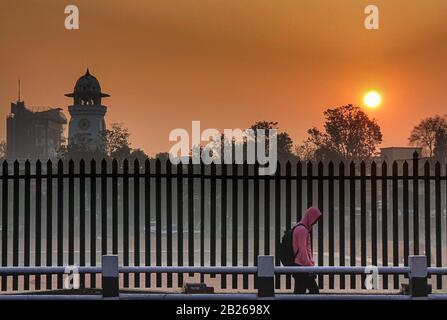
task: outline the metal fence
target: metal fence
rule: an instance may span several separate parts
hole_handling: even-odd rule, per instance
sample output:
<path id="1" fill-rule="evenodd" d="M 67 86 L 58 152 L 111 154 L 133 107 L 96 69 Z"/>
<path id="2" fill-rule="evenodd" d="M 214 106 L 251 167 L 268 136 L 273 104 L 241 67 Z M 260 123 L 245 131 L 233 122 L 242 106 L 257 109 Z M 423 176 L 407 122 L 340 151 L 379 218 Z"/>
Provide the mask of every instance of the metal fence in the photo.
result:
<path id="1" fill-rule="evenodd" d="M 127 162 L 108 161 L 40 163 L 3 163 L 1 177 L 1 266 L 96 266 L 102 255 L 118 254 L 122 266 L 256 266 L 258 254 L 274 255 L 278 248 L 283 232 L 299 219 L 309 206 L 318 206 L 324 215 L 312 233 L 317 265 L 322 266 L 407 266 L 409 254 L 426 254 L 430 266 L 442 267 L 445 260 L 447 179 L 445 164 L 420 161 L 416 154 L 414 159 L 400 163 L 364 163 L 279 163 L 275 176 L 258 176 L 259 164 L 229 165 L 173 165 L 169 161 L 153 160 Z M 27 275 L 1 276 L 1 291 L 62 288 L 62 275 Z M 150 275 L 138 272 L 124 275 L 122 286 L 142 288 L 180 288 L 191 274 Z M 205 280 L 223 289 L 250 289 L 256 286 L 255 278 L 250 274 L 234 275 L 200 275 L 200 280 Z M 319 288 L 357 289 L 363 286 L 362 275 L 328 275 L 318 274 Z M 383 289 L 398 288 L 404 275 L 383 275 Z M 277 274 L 275 282 L 277 289 L 291 289 L 291 276 Z M 81 286 L 96 288 L 95 275 L 81 274 Z M 434 284 L 438 290 L 446 287 L 441 274 L 436 276 Z"/>

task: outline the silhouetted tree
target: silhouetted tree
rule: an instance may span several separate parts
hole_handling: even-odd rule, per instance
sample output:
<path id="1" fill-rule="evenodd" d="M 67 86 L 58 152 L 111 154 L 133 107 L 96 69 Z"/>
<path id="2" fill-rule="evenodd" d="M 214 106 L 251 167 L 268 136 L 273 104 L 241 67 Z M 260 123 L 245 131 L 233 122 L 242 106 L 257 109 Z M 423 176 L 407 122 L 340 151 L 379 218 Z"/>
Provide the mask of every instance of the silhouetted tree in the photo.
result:
<path id="1" fill-rule="evenodd" d="M 116 123 L 112 123 L 110 129 L 107 129 L 100 133 L 100 137 L 105 153 L 110 157 L 116 159 L 121 162 L 125 159 L 129 159 L 131 150 L 129 139 L 130 135 L 127 128 L 125 128 L 122 124 Z"/>
<path id="2" fill-rule="evenodd" d="M 423 154 L 426 156 L 431 157 L 434 155 L 434 151 L 436 136 L 439 130 L 447 130 L 447 121 L 445 116 L 434 115 L 436 116 L 426 118 L 420 121 L 420 123 L 414 127 L 410 135 L 409 140 L 410 144 L 418 146 L 423 148 Z"/>
<path id="3" fill-rule="evenodd" d="M 73 139 L 74 142 L 63 146 L 58 150 L 58 157 L 68 160 L 69 159 L 78 160 L 83 159 L 87 160 L 93 158 L 99 160 L 104 159 L 117 159 L 120 164 L 121 164 L 125 158 L 132 162 L 136 157 L 144 159 L 148 156 L 140 149 L 132 150 L 129 140 L 130 135 L 127 128 L 125 128 L 122 124 L 112 123 L 110 129 L 107 129 L 101 132 L 99 136 L 99 142 L 88 137 L 82 137 Z"/>
<path id="4" fill-rule="evenodd" d="M 310 161 L 314 160 L 315 152 L 315 147 L 313 144 L 305 142 L 305 143 L 295 146 L 294 152 L 298 159 L 298 160 L 303 161 Z"/>
<path id="5" fill-rule="evenodd" d="M 224 163 L 225 155 L 226 150 L 231 150 L 231 158 L 234 162 L 236 158 L 236 150 L 242 150 L 242 159 L 247 160 L 247 146 L 249 139 L 256 140 L 257 129 L 265 129 L 265 151 L 268 156 L 270 140 L 269 136 L 270 130 L 274 129 L 279 130 L 278 126 L 278 122 L 268 121 L 257 121 L 249 128 L 254 131 L 252 136 L 248 135 L 247 131 L 240 131 L 241 135 L 240 139 L 233 136 L 231 139 L 223 134 L 218 135 L 211 141 L 205 145 L 194 145 L 191 149 L 189 157 L 200 157 L 206 153 L 209 157 Z M 291 160 L 296 158 L 293 152 L 293 140 L 287 132 L 281 132 L 277 131 L 277 154 L 278 160 L 283 161 Z M 258 146 L 255 143 L 255 148 Z"/>
<path id="6" fill-rule="evenodd" d="M 270 130 L 275 129 L 279 132 L 279 129 L 278 122 L 274 121 L 268 121 L 262 120 L 264 121 L 258 121 L 254 123 L 254 124 L 250 126 L 250 129 L 254 130 L 254 133 L 255 137 L 253 138 L 257 138 L 257 129 L 261 129 L 265 130 L 265 143 L 266 147 L 265 149 L 267 154 L 268 154 L 269 146 L 269 140 L 270 140 L 269 136 Z M 278 136 L 277 138 L 277 145 L 278 149 L 280 149 L 278 141 Z"/>
<path id="7" fill-rule="evenodd" d="M 262 129 L 266 130 L 265 134 L 265 138 L 266 148 L 265 146 L 266 153 L 268 153 L 269 147 L 269 130 L 276 129 L 277 131 L 277 156 L 278 160 L 283 162 L 290 160 L 297 158 L 296 157 L 293 152 L 293 140 L 287 132 L 280 132 L 279 129 L 278 122 L 272 121 L 257 121 L 249 128 L 253 130 L 256 138 L 256 129 Z"/>
<path id="8" fill-rule="evenodd" d="M 155 159 L 160 159 L 162 163 L 166 162 L 169 158 L 169 153 L 167 152 L 160 152 L 155 155 Z"/>
<path id="9" fill-rule="evenodd" d="M 79 161 L 83 159 L 87 161 L 94 159 L 99 160 L 108 156 L 101 147 L 93 146 L 92 139 L 80 136 L 81 137 L 75 137 L 72 142 L 66 145 L 62 145 L 57 151 L 57 158 L 68 160 L 72 159 L 75 161 Z"/>
<path id="10" fill-rule="evenodd" d="M 278 160 L 282 161 L 286 161 L 291 160 L 296 158 L 296 157 L 293 153 L 293 141 L 289 134 L 286 132 L 280 132 L 277 137 Z"/>
<path id="11" fill-rule="evenodd" d="M 136 148 L 138 149 L 133 149 L 130 154 L 130 161 L 133 162 L 137 158 L 141 165 L 148 157 L 148 156 L 142 149 Z"/>
<path id="12" fill-rule="evenodd" d="M 309 152 L 313 153 L 312 160 L 331 160 L 352 161 L 367 160 L 375 154 L 378 146 L 382 141 L 382 134 L 380 128 L 375 119 L 370 119 L 364 111 L 359 107 L 352 104 L 348 105 L 326 110 L 324 113 L 325 118 L 324 133 L 315 127 L 308 130 L 309 137 L 298 150 L 306 150 L 308 158 Z"/>

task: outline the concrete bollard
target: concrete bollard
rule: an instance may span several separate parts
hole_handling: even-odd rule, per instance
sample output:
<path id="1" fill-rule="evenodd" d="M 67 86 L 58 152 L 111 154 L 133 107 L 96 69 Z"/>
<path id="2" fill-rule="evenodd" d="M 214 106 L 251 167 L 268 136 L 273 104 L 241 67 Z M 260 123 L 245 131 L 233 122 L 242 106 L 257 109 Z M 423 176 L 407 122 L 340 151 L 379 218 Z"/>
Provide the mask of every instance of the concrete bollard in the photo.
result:
<path id="1" fill-rule="evenodd" d="M 428 293 L 427 276 L 428 276 L 427 269 L 427 256 L 409 256 L 409 266 L 410 270 L 409 277 L 409 289 L 411 297 L 427 297 Z"/>
<path id="2" fill-rule="evenodd" d="M 103 255 L 102 258 L 102 278 L 103 298 L 119 298 L 119 280 L 118 259 L 118 255 Z"/>
<path id="3" fill-rule="evenodd" d="M 258 256 L 258 270 L 257 274 L 258 280 L 258 297 L 274 297 L 275 293 L 274 292 L 274 279 L 275 281 L 274 272 L 274 256 Z"/>

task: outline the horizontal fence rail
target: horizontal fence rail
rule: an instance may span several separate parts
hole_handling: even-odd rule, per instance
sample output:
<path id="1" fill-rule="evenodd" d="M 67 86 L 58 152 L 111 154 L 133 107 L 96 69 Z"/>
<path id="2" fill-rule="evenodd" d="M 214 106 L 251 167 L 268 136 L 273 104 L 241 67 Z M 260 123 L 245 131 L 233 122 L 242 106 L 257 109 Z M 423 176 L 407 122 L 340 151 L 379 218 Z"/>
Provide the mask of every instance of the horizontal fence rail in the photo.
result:
<path id="1" fill-rule="evenodd" d="M 344 274 L 357 275 L 363 275 L 367 274 L 368 267 L 359 266 L 351 267 L 334 267 L 327 266 L 323 267 L 278 267 L 273 271 L 277 274 L 286 274 L 303 273 L 322 274 L 333 275 L 335 274 L 340 275 Z M 409 273 L 410 269 L 407 267 L 377 267 L 378 274 L 385 275 L 393 274 L 398 275 L 405 275 Z"/>
<path id="2" fill-rule="evenodd" d="M 149 273 L 188 273 L 211 274 L 255 274 L 259 271 L 257 267 L 171 267 L 166 266 L 156 267 L 143 267 L 145 266 L 133 267 L 119 267 L 119 273 L 132 273 L 136 272 Z M 326 274 L 365 274 L 366 267 L 320 267 L 275 267 L 274 272 L 280 274 L 305 273 Z M 64 274 L 68 273 L 65 267 L 0 267 L 0 275 L 23 275 L 27 274 L 31 275 L 40 274 Z M 378 274 L 408 274 L 410 269 L 407 267 L 378 267 Z M 99 274 L 103 271 L 101 267 L 76 267 L 77 273 L 95 273 Z M 435 267 L 431 267 L 426 269 L 429 275 L 447 275 L 447 268 L 443 267 L 439 268 Z"/>
<path id="3" fill-rule="evenodd" d="M 192 267 L 159 266 L 147 267 L 141 266 L 137 267 L 127 266 L 122 266 L 118 268 L 118 273 L 134 273 L 138 272 L 145 273 L 187 273 L 210 274 L 255 274 L 259 271 L 257 267 Z M 320 267 L 275 267 L 273 271 L 277 274 L 312 273 L 319 274 L 365 274 L 366 267 L 359 266 L 355 267 Z M 0 275 L 13 275 L 36 274 L 66 274 L 68 273 L 65 267 L 0 267 Z M 378 274 L 408 274 L 410 269 L 407 267 L 378 267 Z M 102 271 L 102 267 L 78 267 L 76 270 L 79 274 L 92 273 L 100 274 Z M 428 269 L 428 274 L 447 274 L 447 268 L 432 268 Z"/>
<path id="4" fill-rule="evenodd" d="M 101 273 L 102 293 L 103 298 L 123 297 L 127 294 L 119 292 L 119 274 L 138 272 L 153 273 L 181 273 L 218 274 L 235 274 L 242 275 L 251 274 L 264 283 L 258 287 L 257 298 L 275 297 L 274 283 L 276 274 L 287 274 L 310 273 L 319 275 L 342 274 L 350 275 L 363 274 L 370 274 L 370 266 L 341 267 L 337 266 L 291 267 L 274 267 L 274 256 L 258 256 L 259 267 L 222 267 L 216 266 L 206 267 L 194 266 L 190 267 L 160 266 L 151 267 L 143 266 L 134 267 L 126 266 L 119 266 L 117 256 L 106 255 L 102 259 L 102 265 L 98 267 L 79 267 L 74 270 L 61 267 L 0 267 L 0 275 L 13 275 L 44 274 L 59 275 L 65 273 L 72 275 L 73 271 L 78 274 L 93 273 Z M 447 268 L 426 267 L 427 256 L 413 256 L 408 258 L 412 260 L 410 267 L 377 267 L 377 273 L 383 275 L 405 275 L 410 281 L 410 290 L 408 294 L 413 297 L 427 297 L 430 291 L 425 288 L 428 277 L 433 274 L 442 275 L 447 275 Z M 140 293 L 126 298 L 141 299 L 165 299 L 165 296 L 156 295 L 144 293 Z M 18 299 L 35 299 L 31 295 L 0 295 L 0 299 L 8 299 L 14 297 Z M 387 300 L 390 296 L 384 295 L 373 295 L 369 292 L 369 299 L 381 298 Z M 76 289 L 74 277 L 65 285 L 72 286 L 64 289 Z M 98 293 L 94 295 L 87 293 L 86 298 L 97 299 Z M 220 298 L 231 298 L 231 295 L 219 294 Z M 356 295 L 348 295 L 344 298 L 358 299 Z M 74 291 L 73 299 L 80 299 L 79 295 Z M 209 294 L 205 295 L 210 299 L 217 297 Z M 187 292 L 183 297 L 193 298 Z M 447 299 L 446 295 L 437 298 Z M 69 294 L 63 299 L 69 299 Z M 285 294 L 282 298 L 288 298 Z M 196 295 L 200 295 L 197 291 Z"/>
<path id="5" fill-rule="evenodd" d="M 324 217 L 313 229 L 312 238 L 316 264 L 323 266 L 354 267 L 372 265 L 382 268 L 408 266 L 408 255 L 427 255 L 428 267 L 446 267 L 447 223 L 446 219 L 447 165 L 416 158 L 399 162 L 324 163 L 300 162 L 277 163 L 276 175 L 260 176 L 258 164 L 229 165 L 181 164 L 175 165 L 165 160 L 103 161 L 2 162 L 0 179 L 0 215 L 1 267 L 60 267 L 71 265 L 96 268 L 103 254 L 116 254 L 123 268 L 136 268 L 124 274 L 121 286 L 125 288 L 180 288 L 187 282 L 204 281 L 220 289 L 253 289 L 258 285 L 252 273 L 239 274 L 222 272 L 207 276 L 190 271 L 164 274 L 139 267 L 257 267 L 257 255 L 276 255 L 284 231 L 300 220 L 308 206 L 318 206 Z M 63 274 L 30 274 L 19 275 L 0 275 L 0 291 L 61 289 Z M 364 286 L 364 275 L 351 273 L 317 275 L 319 287 L 326 289 L 358 289 Z M 383 289 L 397 289 L 404 278 L 402 273 L 384 274 Z M 290 273 L 276 272 L 276 289 L 292 289 L 292 280 Z M 97 271 L 81 273 L 81 287 L 97 288 Z M 435 289 L 442 290 L 447 286 L 442 272 L 432 274 L 431 281 Z M 275 266 L 280 268 L 280 260 L 276 257 Z"/>
<path id="6" fill-rule="evenodd" d="M 47 267 L 0 267 L 0 275 L 4 276 L 7 275 L 40 275 L 44 274 L 55 275 L 59 275 L 68 273 L 66 267 Z M 103 271 L 101 267 L 77 267 L 76 270 L 79 274 L 87 274 L 85 273 L 94 274 L 99 274 Z"/>

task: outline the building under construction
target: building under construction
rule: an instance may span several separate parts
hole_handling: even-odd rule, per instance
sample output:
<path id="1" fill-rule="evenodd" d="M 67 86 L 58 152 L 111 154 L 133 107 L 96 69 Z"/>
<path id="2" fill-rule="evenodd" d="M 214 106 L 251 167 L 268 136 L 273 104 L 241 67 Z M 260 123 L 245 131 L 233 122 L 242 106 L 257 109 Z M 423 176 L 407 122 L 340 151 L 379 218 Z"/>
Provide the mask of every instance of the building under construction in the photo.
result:
<path id="1" fill-rule="evenodd" d="M 37 159 L 46 160 L 54 157 L 63 140 L 63 135 L 64 125 L 68 122 L 61 108 L 26 108 L 24 101 L 19 100 L 15 103 L 11 103 L 11 112 L 7 117 L 7 158 L 10 160 L 16 160 Z"/>

